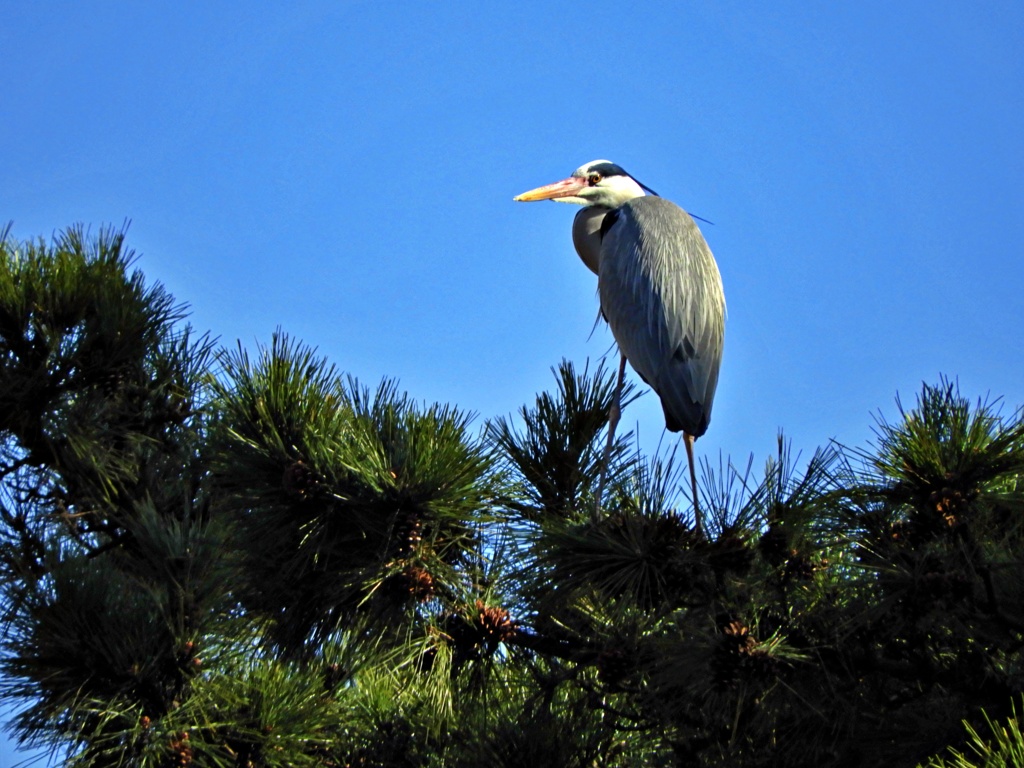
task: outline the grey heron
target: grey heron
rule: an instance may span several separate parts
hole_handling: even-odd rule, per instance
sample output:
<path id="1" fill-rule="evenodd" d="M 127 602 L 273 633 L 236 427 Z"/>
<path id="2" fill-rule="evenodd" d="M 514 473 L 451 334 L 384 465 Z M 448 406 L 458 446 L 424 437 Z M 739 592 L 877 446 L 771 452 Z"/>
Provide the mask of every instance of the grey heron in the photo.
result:
<path id="1" fill-rule="evenodd" d="M 608 323 L 621 354 L 597 498 L 599 509 L 610 447 L 621 412 L 620 403 L 626 360 L 660 398 L 668 431 L 682 432 L 690 471 L 697 533 L 704 536 L 704 525 L 698 502 L 693 442 L 708 429 L 724 344 L 725 300 L 718 266 L 693 218 L 679 206 L 659 196 L 611 161 L 595 160 L 580 167 L 567 179 L 533 189 L 513 198 L 517 201 L 551 200 L 582 205 L 573 222 L 572 240 L 583 263 L 597 275 L 601 313 Z"/>

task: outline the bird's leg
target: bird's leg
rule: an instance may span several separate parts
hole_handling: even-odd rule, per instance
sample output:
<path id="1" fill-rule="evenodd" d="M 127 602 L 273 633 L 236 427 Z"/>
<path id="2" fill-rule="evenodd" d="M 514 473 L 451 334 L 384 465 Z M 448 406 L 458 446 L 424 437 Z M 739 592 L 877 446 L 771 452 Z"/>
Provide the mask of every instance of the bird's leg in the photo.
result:
<path id="1" fill-rule="evenodd" d="M 693 498 L 695 522 L 696 529 L 698 537 L 702 539 L 705 537 L 705 531 L 702 514 L 699 507 L 698 495 L 693 446 L 696 438 L 691 434 L 684 432 L 683 437 L 687 455 L 690 475 Z"/>
<path id="2" fill-rule="evenodd" d="M 613 397 L 608 416 L 608 431 L 606 444 L 603 454 L 595 504 L 594 515 L 595 522 L 600 518 L 601 504 L 606 478 L 608 466 L 616 428 L 621 416 L 621 395 L 623 387 L 626 363 L 626 358 L 624 354 L 620 354 L 620 361 L 615 391 Z"/>

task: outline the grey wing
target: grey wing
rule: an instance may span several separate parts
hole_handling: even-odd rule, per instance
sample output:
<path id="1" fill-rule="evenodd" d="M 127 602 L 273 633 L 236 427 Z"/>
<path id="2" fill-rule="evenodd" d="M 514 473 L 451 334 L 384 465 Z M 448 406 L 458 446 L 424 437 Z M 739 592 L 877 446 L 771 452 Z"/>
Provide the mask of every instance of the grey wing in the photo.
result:
<path id="1" fill-rule="evenodd" d="M 676 205 L 660 197 L 647 196 L 630 201 L 613 212 L 614 219 L 604 221 L 599 270 L 599 290 L 602 309 L 618 345 L 634 369 L 661 397 L 668 429 L 700 436 L 707 430 L 718 377 L 724 339 L 725 300 L 719 271 L 712 255 L 693 219 Z"/>

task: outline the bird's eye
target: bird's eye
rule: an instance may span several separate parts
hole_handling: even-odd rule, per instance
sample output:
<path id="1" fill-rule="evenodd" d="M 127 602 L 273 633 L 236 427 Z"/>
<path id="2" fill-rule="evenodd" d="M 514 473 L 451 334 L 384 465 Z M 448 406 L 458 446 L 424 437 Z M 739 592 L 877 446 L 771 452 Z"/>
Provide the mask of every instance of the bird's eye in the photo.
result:
<path id="1" fill-rule="evenodd" d="M 600 182 L 602 178 L 599 173 L 591 173 L 588 178 L 589 183 L 591 186 L 596 185 Z"/>

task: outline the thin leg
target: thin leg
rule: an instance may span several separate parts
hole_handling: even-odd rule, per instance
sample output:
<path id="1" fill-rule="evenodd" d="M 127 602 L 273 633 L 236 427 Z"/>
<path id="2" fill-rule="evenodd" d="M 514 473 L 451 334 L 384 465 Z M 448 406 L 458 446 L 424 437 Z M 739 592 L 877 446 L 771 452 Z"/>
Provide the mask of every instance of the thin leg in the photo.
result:
<path id="1" fill-rule="evenodd" d="M 608 417 L 608 432 L 606 444 L 602 459 L 600 475 L 597 490 L 594 514 L 595 521 L 600 518 L 601 504 L 606 478 L 609 460 L 616 428 L 621 416 L 621 394 L 624 384 L 626 361 L 625 355 L 620 354 L 620 361 L 615 391 Z"/>
<path id="2" fill-rule="evenodd" d="M 699 507 L 698 495 L 693 446 L 696 438 L 688 433 L 684 432 L 683 437 L 687 455 L 691 482 L 694 508 L 695 523 L 698 537 L 705 538 L 705 529 L 702 514 Z"/>

